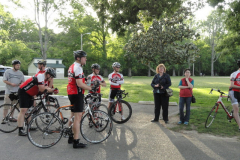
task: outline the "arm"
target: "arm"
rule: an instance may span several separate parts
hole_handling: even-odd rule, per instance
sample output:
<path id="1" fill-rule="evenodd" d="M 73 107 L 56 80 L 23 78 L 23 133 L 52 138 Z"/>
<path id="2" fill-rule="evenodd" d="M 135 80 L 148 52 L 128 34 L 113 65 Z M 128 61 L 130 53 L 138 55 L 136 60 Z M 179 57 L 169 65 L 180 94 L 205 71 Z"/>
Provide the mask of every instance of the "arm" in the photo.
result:
<path id="1" fill-rule="evenodd" d="M 53 88 L 53 77 L 51 81 L 49 81 L 49 88 Z"/>
<path id="2" fill-rule="evenodd" d="M 76 79 L 77 86 L 85 90 L 91 90 L 92 88 L 84 83 L 83 83 L 82 79 Z"/>
<path id="3" fill-rule="evenodd" d="M 155 84 L 156 75 L 155 75 L 151 83 L 152 88 L 157 87 L 159 87 L 159 84 Z"/>
<path id="4" fill-rule="evenodd" d="M 166 84 L 165 85 L 160 88 L 162 89 L 166 89 L 170 87 L 171 85 L 171 80 L 169 75 L 167 75 L 166 78 Z"/>
<path id="5" fill-rule="evenodd" d="M 233 88 L 240 89 L 240 86 L 234 85 L 234 81 L 231 81 L 230 84 L 230 88 Z"/>
<path id="6" fill-rule="evenodd" d="M 15 84 L 10 82 L 6 80 L 2 81 L 8 85 L 15 87 L 15 86 L 19 86 L 21 84 Z"/>
<path id="7" fill-rule="evenodd" d="M 100 85 L 104 87 L 106 87 L 106 82 L 104 80 L 100 82 Z"/>
<path id="8" fill-rule="evenodd" d="M 186 78 L 186 81 L 188 85 L 187 87 L 189 88 L 193 88 L 193 86 L 189 80 L 190 79 Z"/>
<path id="9" fill-rule="evenodd" d="M 39 90 L 40 92 L 44 92 L 46 88 L 48 92 L 51 93 L 54 91 L 54 88 L 50 88 L 47 86 L 42 85 L 38 85 Z"/>

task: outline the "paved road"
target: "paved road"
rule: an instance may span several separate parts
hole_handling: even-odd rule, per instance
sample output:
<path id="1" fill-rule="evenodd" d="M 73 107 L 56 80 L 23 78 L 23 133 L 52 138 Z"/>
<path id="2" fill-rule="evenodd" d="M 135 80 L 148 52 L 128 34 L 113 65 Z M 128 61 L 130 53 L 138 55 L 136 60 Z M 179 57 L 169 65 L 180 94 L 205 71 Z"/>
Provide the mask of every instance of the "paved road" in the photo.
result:
<path id="1" fill-rule="evenodd" d="M 27 137 L 21 137 L 17 136 L 17 131 L 13 133 L 0 133 L 0 160 L 49 160 L 47 159 L 56 160 L 66 160 L 70 159 L 73 160 L 77 159 L 86 160 L 100 160 L 104 159 L 111 160 L 154 160 L 158 159 L 165 160 L 208 160 L 215 159 L 222 160 L 227 159 L 236 160 L 240 160 L 240 151 L 239 153 L 240 144 L 238 140 L 231 138 L 224 138 L 194 133 L 179 133 L 167 130 L 162 120 L 158 123 L 151 123 L 150 121 L 153 117 L 153 113 L 154 105 L 142 105 L 131 103 L 133 110 L 132 118 L 126 124 L 116 124 L 114 123 L 112 135 L 105 142 L 98 144 L 88 144 L 87 149 L 73 149 L 71 145 L 67 144 L 67 139 L 63 137 L 58 144 L 48 149 L 43 149 L 35 147 L 28 141 Z M 171 115 L 178 113 L 178 106 L 170 106 L 169 113 Z M 59 99 L 61 105 L 68 104 L 67 99 Z"/>

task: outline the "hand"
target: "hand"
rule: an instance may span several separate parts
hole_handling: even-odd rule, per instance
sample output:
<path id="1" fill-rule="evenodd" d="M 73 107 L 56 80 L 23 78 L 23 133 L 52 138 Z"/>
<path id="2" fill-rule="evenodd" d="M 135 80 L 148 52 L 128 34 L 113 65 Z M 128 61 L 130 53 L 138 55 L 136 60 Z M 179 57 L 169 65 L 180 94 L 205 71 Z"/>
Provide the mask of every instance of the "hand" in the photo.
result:
<path id="1" fill-rule="evenodd" d="M 161 89 L 163 89 L 163 86 L 161 86 Z"/>
<path id="2" fill-rule="evenodd" d="M 54 94 L 58 94 L 59 92 L 59 91 L 56 87 L 53 91 Z"/>
<path id="3" fill-rule="evenodd" d="M 11 86 L 15 87 L 19 85 L 16 84 L 14 83 L 11 83 Z"/>
<path id="4" fill-rule="evenodd" d="M 155 86 L 155 87 L 159 87 L 159 84 L 158 84 L 156 85 Z"/>
<path id="5" fill-rule="evenodd" d="M 188 77 L 187 79 L 186 77 L 186 81 L 189 81 Z"/>

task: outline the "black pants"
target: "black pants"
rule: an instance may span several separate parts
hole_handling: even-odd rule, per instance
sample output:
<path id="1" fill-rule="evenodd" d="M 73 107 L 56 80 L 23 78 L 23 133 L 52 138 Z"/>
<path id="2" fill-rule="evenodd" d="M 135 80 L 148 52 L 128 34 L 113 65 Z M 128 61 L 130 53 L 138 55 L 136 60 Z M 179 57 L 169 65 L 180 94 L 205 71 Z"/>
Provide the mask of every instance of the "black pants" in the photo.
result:
<path id="1" fill-rule="evenodd" d="M 161 107 L 163 111 L 162 116 L 163 114 L 163 119 L 164 121 L 168 121 L 168 109 L 169 101 L 169 97 L 165 96 L 165 94 L 158 93 L 154 93 L 154 97 L 155 109 L 155 118 L 153 119 L 158 120 L 159 120 L 160 113 Z"/>

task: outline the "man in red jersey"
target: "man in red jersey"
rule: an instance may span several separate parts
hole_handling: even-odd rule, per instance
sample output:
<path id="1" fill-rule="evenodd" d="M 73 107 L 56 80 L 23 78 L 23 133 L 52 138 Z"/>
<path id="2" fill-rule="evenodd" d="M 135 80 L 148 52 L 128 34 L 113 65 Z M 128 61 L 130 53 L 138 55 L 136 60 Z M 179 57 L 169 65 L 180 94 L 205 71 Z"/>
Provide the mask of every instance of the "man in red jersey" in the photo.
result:
<path id="1" fill-rule="evenodd" d="M 106 87 L 106 83 L 101 75 L 99 75 L 100 69 L 100 65 L 96 63 L 97 64 L 92 64 L 91 68 L 92 68 L 93 73 L 89 75 L 88 75 L 87 79 L 90 79 L 90 83 L 92 87 L 94 82 L 95 81 L 99 81 L 101 86 Z M 96 92 L 96 93 L 100 93 L 101 91 L 100 85 L 99 88 Z M 101 102 L 101 98 L 100 97 L 99 102 Z M 89 92 L 92 93 L 92 91 Z M 87 85 L 89 85 L 88 83 Z"/>
<path id="2" fill-rule="evenodd" d="M 32 77 L 26 80 L 25 82 L 20 85 L 20 87 L 18 91 L 20 108 L 20 114 L 19 112 L 17 123 L 18 123 L 19 131 L 18 135 L 21 136 L 26 136 L 26 133 L 23 131 L 24 119 L 25 114 L 29 108 L 33 105 L 33 97 L 40 93 L 38 92 L 43 92 L 46 90 L 51 93 L 55 90 L 47 86 L 46 87 L 44 81 L 47 81 L 52 79 L 56 77 L 56 74 L 54 69 L 50 68 L 48 68 L 44 74 L 39 74 L 35 77 Z"/>
<path id="3" fill-rule="evenodd" d="M 121 89 L 121 84 L 125 83 L 124 82 L 124 79 L 122 74 L 120 73 L 119 72 L 121 66 L 119 62 L 115 62 L 112 64 L 112 68 L 115 70 L 110 74 L 109 74 L 108 78 L 110 83 L 110 89 L 109 98 L 109 102 L 108 109 L 110 109 L 110 107 L 114 101 L 114 97 L 115 98 L 118 91 L 119 90 Z M 122 119 L 126 119 L 125 118 L 122 114 Z"/>
<path id="4" fill-rule="evenodd" d="M 68 143 L 73 143 L 73 148 L 82 148 L 86 147 L 86 144 L 82 143 L 79 142 L 80 124 L 84 107 L 84 91 L 87 90 L 92 90 L 92 88 L 91 87 L 86 85 L 82 66 L 86 64 L 87 57 L 86 59 L 87 54 L 83 51 L 82 50 L 78 50 L 73 52 L 75 60 L 75 62 L 69 67 L 68 74 L 68 84 L 67 89 L 68 97 L 72 105 L 74 105 L 74 106 L 71 110 L 71 117 L 75 116 L 74 117 L 73 128 L 73 135 L 69 136 Z"/>
<path id="5" fill-rule="evenodd" d="M 230 87 L 229 94 L 233 108 L 233 115 L 239 127 L 239 131 L 240 131 L 240 127 L 239 110 L 240 94 L 240 58 L 237 62 L 237 64 L 239 68 L 237 71 L 233 72 L 230 76 Z"/>

